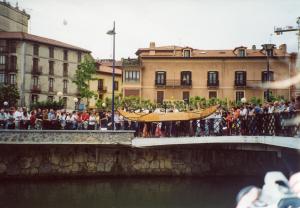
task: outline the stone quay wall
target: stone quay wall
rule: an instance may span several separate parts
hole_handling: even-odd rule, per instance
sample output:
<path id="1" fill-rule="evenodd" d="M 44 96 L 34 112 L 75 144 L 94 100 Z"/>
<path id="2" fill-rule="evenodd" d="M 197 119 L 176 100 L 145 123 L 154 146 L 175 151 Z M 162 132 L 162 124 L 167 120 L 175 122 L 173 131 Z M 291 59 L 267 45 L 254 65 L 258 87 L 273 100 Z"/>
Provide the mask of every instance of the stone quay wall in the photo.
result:
<path id="1" fill-rule="evenodd" d="M 227 148 L 221 145 L 207 145 L 179 146 L 160 148 L 147 148 L 117 147 L 105 147 L 97 145 L 0 145 L 0 178 L 29 177 L 37 178 L 41 177 L 75 177 L 98 176 L 200 176 L 231 175 L 264 175 L 267 171 L 274 170 L 286 171 L 284 165 L 277 152 L 271 151 L 243 151 L 232 148 Z"/>

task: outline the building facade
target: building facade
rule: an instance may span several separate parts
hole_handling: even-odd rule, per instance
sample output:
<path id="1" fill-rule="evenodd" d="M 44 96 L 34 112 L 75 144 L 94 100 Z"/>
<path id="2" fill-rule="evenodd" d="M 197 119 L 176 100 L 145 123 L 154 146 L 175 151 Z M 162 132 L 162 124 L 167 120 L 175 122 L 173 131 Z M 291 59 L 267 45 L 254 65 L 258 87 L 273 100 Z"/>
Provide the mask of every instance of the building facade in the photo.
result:
<path id="1" fill-rule="evenodd" d="M 103 101 L 107 98 L 112 98 L 112 71 L 113 73 L 112 65 L 112 61 L 110 60 L 100 60 L 96 62 L 97 69 L 96 73 L 93 77 L 93 78 L 94 79 L 89 82 L 90 88 L 90 90 L 94 91 L 97 96 L 96 98 L 92 98 L 89 103 L 89 108 L 96 108 L 96 103 L 98 99 L 102 100 Z M 117 61 L 116 60 L 115 69 L 115 81 L 114 85 L 115 91 L 115 96 L 121 95 L 122 91 L 122 67 L 121 62 Z"/>
<path id="2" fill-rule="evenodd" d="M 199 96 L 207 98 L 216 98 L 240 101 L 243 97 L 248 98 L 255 97 L 263 99 L 266 95 L 266 89 L 262 88 L 262 84 L 267 82 L 267 57 L 264 51 L 253 46 L 251 49 L 241 46 L 231 50 L 199 50 L 188 47 L 170 46 L 156 47 L 153 41 L 148 48 L 140 48 L 136 53 L 140 62 L 136 69 L 139 73 L 140 83 L 134 86 L 129 86 L 124 79 L 124 91 L 129 90 L 131 87 L 140 91 L 140 97 L 160 103 L 166 100 L 187 100 L 192 96 Z M 269 54 L 270 66 L 269 79 L 271 82 L 290 78 L 290 73 L 291 69 L 290 62 L 290 56 L 286 50 L 286 45 L 282 45 L 278 48 L 274 49 L 272 54 Z M 269 89 L 273 96 L 283 96 L 288 99 L 290 98 L 290 87 L 278 89 Z"/>
<path id="3" fill-rule="evenodd" d="M 11 6 L 9 2 L 4 1 L 2 2 L 1 0 L 0 5 L 0 31 L 15 32 L 28 32 L 28 24 L 30 17 L 25 11 L 26 10 L 20 10 L 17 4 L 16 7 Z"/>
<path id="4" fill-rule="evenodd" d="M 135 96 L 140 97 L 142 96 L 141 91 L 142 85 L 141 72 L 142 74 L 141 65 L 139 59 L 133 59 L 127 58 L 129 59 L 122 59 L 123 71 L 122 69 L 123 75 L 123 95 L 126 96 Z"/>
<path id="5" fill-rule="evenodd" d="M 64 99 L 66 109 L 74 109 L 75 107 L 74 98 L 78 96 L 77 86 L 72 82 L 78 65 L 86 54 L 90 54 L 90 51 L 58 41 L 29 34 L 20 32 L 0 32 L 0 84 L 7 84 L 16 85 L 20 93 L 20 98 L 19 105 L 28 107 L 33 103 L 40 101 Z"/>

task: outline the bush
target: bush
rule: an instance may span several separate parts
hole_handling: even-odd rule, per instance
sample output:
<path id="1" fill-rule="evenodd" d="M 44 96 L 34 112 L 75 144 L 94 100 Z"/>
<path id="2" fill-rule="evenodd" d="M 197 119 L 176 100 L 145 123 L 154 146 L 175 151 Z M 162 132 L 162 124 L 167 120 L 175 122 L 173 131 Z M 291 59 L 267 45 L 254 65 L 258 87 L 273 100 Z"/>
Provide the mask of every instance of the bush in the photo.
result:
<path id="1" fill-rule="evenodd" d="M 55 101 L 50 101 L 49 100 L 45 101 L 37 102 L 31 105 L 30 108 L 33 109 L 39 109 L 37 108 L 44 109 L 52 109 L 56 110 L 63 109 L 64 107 L 64 105 L 63 100 L 57 101 L 59 102 Z"/>

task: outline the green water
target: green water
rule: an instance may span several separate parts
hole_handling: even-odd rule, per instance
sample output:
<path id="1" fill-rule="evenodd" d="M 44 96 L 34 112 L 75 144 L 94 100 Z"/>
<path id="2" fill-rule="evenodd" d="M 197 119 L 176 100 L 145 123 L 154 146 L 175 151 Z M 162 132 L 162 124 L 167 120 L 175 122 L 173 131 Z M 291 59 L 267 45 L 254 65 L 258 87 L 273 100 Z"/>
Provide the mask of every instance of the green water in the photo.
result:
<path id="1" fill-rule="evenodd" d="M 247 185 L 252 184 L 261 186 L 263 178 L 245 177 L 219 177 L 215 178 L 212 177 L 208 178 L 152 178 L 148 179 L 144 178 L 130 179 L 132 178 L 108 179 L 56 180 L 52 181 L 2 181 L 0 188 L 0 208 L 97 208 L 184 208 L 229 208 L 235 206 L 235 197 L 238 191 L 243 187 Z"/>

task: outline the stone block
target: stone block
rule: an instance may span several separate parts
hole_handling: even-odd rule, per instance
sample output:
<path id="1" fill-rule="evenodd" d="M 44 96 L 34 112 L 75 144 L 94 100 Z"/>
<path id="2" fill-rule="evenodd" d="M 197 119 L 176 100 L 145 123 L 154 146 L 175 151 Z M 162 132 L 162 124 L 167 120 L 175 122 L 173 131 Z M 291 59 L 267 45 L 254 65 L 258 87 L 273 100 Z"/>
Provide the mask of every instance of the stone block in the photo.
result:
<path id="1" fill-rule="evenodd" d="M 158 169 L 159 167 L 159 161 L 155 160 L 154 162 L 153 160 L 150 164 L 150 169 Z"/>
<path id="2" fill-rule="evenodd" d="M 168 159 L 164 161 L 164 165 L 165 169 L 172 169 L 172 164 L 170 159 Z"/>
<path id="3" fill-rule="evenodd" d="M 79 169 L 79 164 L 77 163 L 73 163 L 72 166 L 72 172 L 79 172 L 80 168 Z"/>
<path id="4" fill-rule="evenodd" d="M 22 157 L 19 161 L 20 168 L 22 169 L 26 169 L 30 167 L 31 165 L 32 158 L 28 157 Z"/>
<path id="5" fill-rule="evenodd" d="M 105 170 L 105 164 L 103 163 L 98 163 L 97 166 L 97 172 L 104 172 Z"/>
<path id="6" fill-rule="evenodd" d="M 58 154 L 59 153 L 52 153 L 49 159 L 52 164 L 58 165 L 60 162 L 60 158 Z"/>
<path id="7" fill-rule="evenodd" d="M 82 152 L 78 152 L 80 153 L 74 155 L 74 162 L 78 163 L 82 163 L 86 161 L 87 160 L 87 156 L 86 153 Z"/>
<path id="8" fill-rule="evenodd" d="M 97 167 L 96 168 L 96 163 L 94 162 L 87 162 L 87 168 L 88 172 L 95 172 Z"/>
<path id="9" fill-rule="evenodd" d="M 5 173 L 7 169 L 7 167 L 4 163 L 0 163 L 0 174 L 3 173 Z"/>

